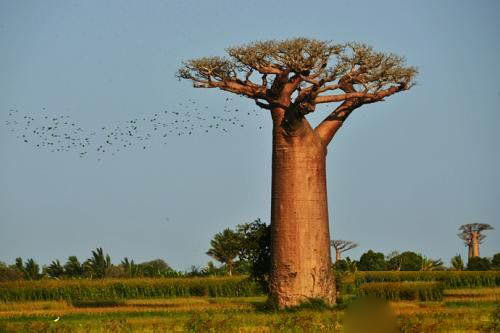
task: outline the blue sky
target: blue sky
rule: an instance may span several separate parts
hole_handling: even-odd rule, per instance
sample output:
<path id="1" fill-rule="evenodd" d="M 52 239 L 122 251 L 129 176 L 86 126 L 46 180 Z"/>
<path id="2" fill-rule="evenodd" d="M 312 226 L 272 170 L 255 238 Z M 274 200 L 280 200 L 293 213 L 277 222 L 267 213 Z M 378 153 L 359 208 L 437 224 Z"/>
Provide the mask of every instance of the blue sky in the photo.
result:
<path id="1" fill-rule="evenodd" d="M 500 106 L 500 44 L 499 1 L 380 2 L 366 1 L 240 1 L 0 1 L 0 261 L 12 263 L 16 257 L 33 257 L 42 264 L 76 254 L 83 261 L 94 247 L 103 247 L 117 264 L 124 256 L 142 261 L 161 257 L 178 270 L 205 264 L 210 258 L 205 255 L 211 238 L 218 231 L 257 218 L 270 222 L 271 126 L 265 110 L 258 116 L 241 116 L 242 128 L 234 128 L 229 134 L 213 131 L 163 140 L 153 138 L 146 150 L 138 145 L 97 161 L 95 154 L 81 159 L 75 151 L 55 153 L 26 144 L 6 124 L 11 108 L 31 117 L 66 115 L 87 129 L 116 125 L 137 117 L 147 117 L 164 109 L 177 110 L 188 98 L 205 107 L 207 113 L 222 114 L 228 96 L 213 90 L 193 89 L 188 82 L 180 82 L 173 76 L 183 60 L 206 55 L 223 55 L 224 48 L 255 40 L 303 36 L 342 42 L 351 40 L 369 43 L 377 49 L 405 55 L 409 64 L 419 67 L 418 85 L 409 92 L 398 94 L 381 103 L 366 106 L 353 114 L 328 149 L 328 187 L 332 237 L 357 241 L 361 246 L 348 254 L 356 258 L 369 248 L 387 253 L 393 250 L 412 250 L 448 262 L 455 253 L 467 254 L 456 234 L 460 225 L 474 221 L 494 225 L 480 251 L 486 257 L 500 251 L 500 153 Z M 244 111 L 256 109 L 251 102 L 235 97 L 230 106 Z M 310 118 L 314 124 L 327 114 L 326 107 Z"/>

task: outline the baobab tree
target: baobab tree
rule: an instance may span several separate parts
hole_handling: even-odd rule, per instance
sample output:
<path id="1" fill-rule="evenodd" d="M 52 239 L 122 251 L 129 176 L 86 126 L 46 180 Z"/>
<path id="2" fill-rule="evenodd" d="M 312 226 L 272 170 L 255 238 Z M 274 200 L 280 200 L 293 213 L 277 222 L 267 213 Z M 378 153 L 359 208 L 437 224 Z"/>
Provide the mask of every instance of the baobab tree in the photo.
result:
<path id="1" fill-rule="evenodd" d="M 355 248 L 359 245 L 351 241 L 339 240 L 332 240 L 331 242 L 331 246 L 335 249 L 336 257 L 336 261 L 341 260 L 341 255 L 342 253 Z"/>
<path id="2" fill-rule="evenodd" d="M 490 224 L 475 223 L 470 224 L 465 224 L 459 227 L 460 232 L 457 236 L 462 239 L 468 248 L 468 259 L 475 257 L 479 257 L 479 245 L 483 242 L 486 237 L 482 232 L 488 230 L 492 230 L 493 228 Z"/>
<path id="3" fill-rule="evenodd" d="M 279 307 L 293 306 L 308 298 L 319 298 L 328 303 L 335 303 L 334 279 L 330 268 L 331 262 L 326 180 L 326 162 L 327 146 L 350 114 L 361 106 L 381 101 L 394 94 L 412 88 L 417 72 L 416 68 L 406 66 L 404 58 L 396 55 L 377 52 L 365 44 L 351 42 L 343 44 L 303 38 L 284 40 L 259 41 L 227 49 L 227 57 L 204 57 L 185 61 L 177 74 L 177 78 L 191 80 L 195 88 L 216 88 L 254 100 L 256 105 L 270 113 L 273 126 L 272 137 L 271 262 L 270 293 L 271 300 Z M 340 103 L 314 128 L 305 117 L 315 111 L 317 107 L 329 103 Z"/>

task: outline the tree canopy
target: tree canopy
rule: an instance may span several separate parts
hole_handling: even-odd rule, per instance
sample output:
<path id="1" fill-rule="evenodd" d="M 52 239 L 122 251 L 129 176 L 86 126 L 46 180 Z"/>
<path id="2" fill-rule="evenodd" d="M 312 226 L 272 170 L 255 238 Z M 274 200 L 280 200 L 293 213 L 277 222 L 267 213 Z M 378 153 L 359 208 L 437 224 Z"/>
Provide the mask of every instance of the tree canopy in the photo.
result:
<path id="1" fill-rule="evenodd" d="M 478 233 L 478 241 L 480 245 L 486 237 L 486 235 L 482 234 L 482 232 L 488 230 L 492 230 L 493 228 L 492 226 L 488 224 L 478 223 L 472 223 L 470 224 L 466 224 L 459 227 L 460 232 L 461 233 L 457 234 L 459 238 L 463 240 L 466 245 L 470 245 L 472 241 L 473 233 Z"/>
<path id="2" fill-rule="evenodd" d="M 415 67 L 407 66 L 404 58 L 395 54 L 376 51 L 369 45 L 355 42 L 341 43 L 304 38 L 294 38 L 283 40 L 258 41 L 226 49 L 227 56 L 204 57 L 185 61 L 177 73 L 177 78 L 191 80 L 196 88 L 217 88 L 253 99 L 257 105 L 265 109 L 284 108 L 294 116 L 301 116 L 313 112 L 318 104 L 336 102 L 343 102 L 327 119 L 345 119 L 351 111 L 365 104 L 377 102 L 397 92 L 410 89 L 414 84 L 418 71 Z"/>
<path id="3" fill-rule="evenodd" d="M 352 241 L 340 240 L 331 240 L 330 245 L 335 248 L 334 249 L 340 253 L 342 253 L 355 248 L 359 245 L 358 244 Z"/>
<path id="4" fill-rule="evenodd" d="M 220 262 L 226 264 L 228 271 L 229 275 L 232 275 L 233 267 L 235 258 L 239 255 L 240 240 L 238 234 L 232 230 L 227 228 L 220 233 L 217 233 L 214 237 L 210 242 L 211 248 L 205 253 Z"/>

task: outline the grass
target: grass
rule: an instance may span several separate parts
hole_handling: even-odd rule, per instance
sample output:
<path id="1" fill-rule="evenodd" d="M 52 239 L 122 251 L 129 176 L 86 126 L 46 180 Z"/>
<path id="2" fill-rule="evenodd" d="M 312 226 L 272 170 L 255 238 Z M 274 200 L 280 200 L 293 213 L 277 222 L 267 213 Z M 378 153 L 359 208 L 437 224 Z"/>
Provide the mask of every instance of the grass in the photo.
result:
<path id="1" fill-rule="evenodd" d="M 202 296 L 221 297 L 252 296 L 262 294 L 261 287 L 255 282 L 250 280 L 243 276 L 236 277 L 181 278 L 134 279 L 62 280 L 16 281 L 0 283 L 0 301 L 22 301 L 35 300 L 39 301 L 56 300 L 91 299 L 135 299 L 144 298 Z"/>
<path id="2" fill-rule="evenodd" d="M 443 297 L 443 283 L 439 282 L 372 282 L 361 285 L 356 292 L 359 296 L 366 296 L 380 298 L 388 300 L 409 300 L 432 301 L 441 300 Z"/>
<path id="3" fill-rule="evenodd" d="M 343 295 L 343 299 L 348 300 L 341 306 L 329 308 L 313 300 L 290 311 L 265 311 L 266 296 L 238 297 L 212 297 L 202 296 L 158 298 L 146 298 L 111 300 L 116 303 L 106 303 L 104 298 L 95 303 L 87 302 L 88 307 L 75 306 L 74 302 L 62 299 L 46 301 L 14 301 L 0 302 L 0 332 L 159 332 L 163 331 L 210 332 L 300 332 L 304 331 L 343 332 L 344 326 L 349 319 L 358 316 L 374 328 L 377 322 L 364 317 L 376 311 L 355 312 L 356 297 L 352 295 Z M 433 301 L 407 300 L 395 300 L 380 304 L 380 314 L 392 319 L 400 332 L 500 332 L 500 288 L 485 288 L 467 289 L 444 289 L 442 300 Z M 59 321 L 53 322 L 59 316 Z"/>
<path id="4" fill-rule="evenodd" d="M 500 271 L 379 271 L 372 271 L 370 272 L 356 272 L 354 278 L 354 282 L 356 286 L 371 282 L 404 282 L 431 281 L 442 282 L 446 289 L 500 287 Z"/>

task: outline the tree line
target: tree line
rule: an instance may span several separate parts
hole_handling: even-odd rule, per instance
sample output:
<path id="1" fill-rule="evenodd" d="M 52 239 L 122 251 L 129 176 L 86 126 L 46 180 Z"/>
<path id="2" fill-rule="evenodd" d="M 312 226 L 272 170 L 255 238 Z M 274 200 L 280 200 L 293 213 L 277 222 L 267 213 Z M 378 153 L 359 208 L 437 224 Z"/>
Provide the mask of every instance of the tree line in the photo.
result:
<path id="1" fill-rule="evenodd" d="M 44 278 L 62 279 L 67 278 L 81 278 L 98 279 L 102 278 L 167 277 L 184 277 L 230 275 L 248 275 L 266 287 L 269 279 L 271 260 L 271 227 L 258 219 L 253 221 L 237 225 L 235 229 L 227 228 L 213 236 L 206 254 L 219 262 L 219 267 L 210 261 L 203 267 L 191 266 L 189 271 L 178 271 L 169 266 L 162 258 L 139 263 L 126 257 L 117 265 L 112 263 L 109 254 L 105 254 L 102 248 L 92 249 L 90 257 L 81 263 L 76 256 L 69 256 L 64 264 L 55 259 L 47 266 L 42 267 L 32 258 L 25 260 L 16 257 L 15 263 L 10 265 L 0 262 L 0 280 L 36 280 Z M 341 254 L 358 246 L 355 242 L 343 240 L 332 240 L 331 245 L 335 252 L 336 261 L 332 263 L 333 269 L 339 272 L 374 271 L 421 271 L 444 270 L 500 270 L 500 252 L 490 258 L 475 256 L 469 257 L 466 265 L 460 254 L 452 257 L 449 268 L 445 266 L 441 259 L 433 259 L 412 251 L 394 251 L 386 255 L 370 250 L 362 254 L 359 260 L 354 260 L 349 257 L 342 259 Z M 478 246 L 485 238 L 481 231 L 493 229 L 489 226 L 472 224 L 461 226 L 459 237 L 465 241 L 466 245 L 476 249 L 468 253 L 479 254 Z M 466 232 L 477 232 L 478 228 L 482 230 L 473 237 L 467 237 Z"/>

